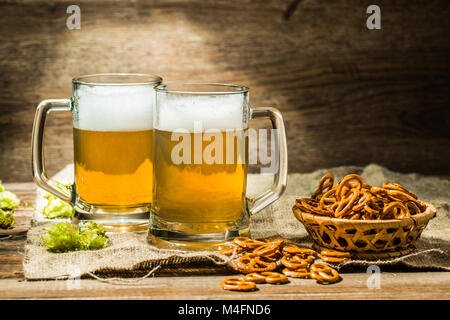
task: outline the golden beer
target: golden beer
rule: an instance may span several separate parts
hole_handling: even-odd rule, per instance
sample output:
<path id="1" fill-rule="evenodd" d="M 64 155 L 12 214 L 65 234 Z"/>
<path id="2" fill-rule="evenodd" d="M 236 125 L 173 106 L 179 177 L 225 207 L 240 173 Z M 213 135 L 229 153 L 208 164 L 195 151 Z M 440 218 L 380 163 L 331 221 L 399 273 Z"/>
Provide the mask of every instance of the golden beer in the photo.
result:
<path id="1" fill-rule="evenodd" d="M 157 217 L 167 222 L 174 222 L 192 226 L 189 230 L 183 229 L 194 234 L 224 232 L 229 228 L 238 225 L 237 221 L 246 210 L 246 187 L 247 165 L 246 130 L 234 130 L 230 132 L 217 132 L 222 141 L 215 141 L 218 137 L 206 137 L 206 133 L 177 133 L 155 129 L 155 177 L 154 201 L 152 209 Z M 181 151 L 176 149 L 180 141 L 189 141 L 189 148 Z M 182 163 L 174 162 L 174 156 L 181 156 L 186 160 Z M 212 151 L 211 147 L 214 142 L 219 142 L 216 149 Z M 210 154 L 216 159 L 214 163 L 207 159 Z"/>
<path id="2" fill-rule="evenodd" d="M 153 130 L 121 131 L 93 131 L 74 128 L 74 149 L 76 190 L 82 201 L 93 205 L 124 206 L 131 206 L 150 203 L 152 199 L 153 175 Z"/>
<path id="3" fill-rule="evenodd" d="M 156 96 L 153 115 L 154 141 L 154 190 L 148 230 L 148 242 L 162 248 L 173 248 L 187 250 L 217 250 L 223 243 L 240 236 L 250 236 L 250 216 L 258 212 L 277 199 L 284 192 L 287 178 L 287 163 L 286 140 L 281 114 L 274 108 L 249 108 L 249 89 L 243 86 L 228 84 L 206 83 L 169 83 L 155 86 Z M 274 176 L 274 183 L 268 190 L 248 200 L 246 192 L 249 151 L 248 140 L 255 138 L 254 132 L 248 130 L 250 120 L 255 118 L 270 119 L 274 130 L 281 129 L 280 134 L 275 134 L 277 146 L 271 150 L 279 170 Z M 252 164 L 255 158 L 255 153 L 251 153 Z"/>

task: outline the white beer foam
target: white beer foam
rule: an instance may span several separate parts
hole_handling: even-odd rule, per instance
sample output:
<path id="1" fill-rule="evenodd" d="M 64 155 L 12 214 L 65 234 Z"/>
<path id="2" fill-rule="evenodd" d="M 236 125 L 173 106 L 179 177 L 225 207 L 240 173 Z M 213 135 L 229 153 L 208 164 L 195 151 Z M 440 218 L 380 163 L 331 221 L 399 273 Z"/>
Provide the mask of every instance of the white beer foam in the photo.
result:
<path id="1" fill-rule="evenodd" d="M 157 93 L 157 109 L 158 117 L 155 122 L 155 129 L 166 131 L 174 131 L 178 129 L 185 129 L 191 132 L 194 132 L 194 127 L 201 123 L 202 131 L 213 129 L 221 130 L 232 129 L 242 129 L 247 128 L 248 120 L 248 95 L 241 94 L 193 96 L 162 93 Z"/>
<path id="2" fill-rule="evenodd" d="M 74 113 L 74 126 L 79 129 L 97 131 L 128 131 L 147 130 L 153 128 L 153 108 L 155 96 L 155 91 L 153 87 L 149 85 L 134 85 L 102 86 L 90 87 L 85 85 L 81 85 L 76 92 L 78 106 Z"/>

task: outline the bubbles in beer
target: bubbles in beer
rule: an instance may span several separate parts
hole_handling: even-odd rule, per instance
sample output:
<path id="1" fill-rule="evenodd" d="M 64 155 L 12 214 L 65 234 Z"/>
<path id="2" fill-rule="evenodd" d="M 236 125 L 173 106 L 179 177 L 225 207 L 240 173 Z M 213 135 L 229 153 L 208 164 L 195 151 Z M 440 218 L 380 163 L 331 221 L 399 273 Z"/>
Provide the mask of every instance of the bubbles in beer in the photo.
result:
<path id="1" fill-rule="evenodd" d="M 157 109 L 155 123 L 155 129 L 171 132 L 180 129 L 186 129 L 193 133 L 195 125 L 201 122 L 202 130 L 216 129 L 218 130 L 235 129 L 240 130 L 246 128 L 248 123 L 248 95 L 244 94 L 212 95 L 205 96 L 197 95 L 193 96 L 183 95 L 174 95 L 163 93 L 158 93 Z"/>
<path id="2" fill-rule="evenodd" d="M 148 130 L 153 128 L 153 108 L 155 96 L 155 92 L 153 87 L 148 85 L 134 85 L 100 86 L 90 87 L 85 85 L 81 85 L 76 92 L 78 105 L 74 111 L 74 125 L 77 129 L 96 131 L 127 131 Z"/>

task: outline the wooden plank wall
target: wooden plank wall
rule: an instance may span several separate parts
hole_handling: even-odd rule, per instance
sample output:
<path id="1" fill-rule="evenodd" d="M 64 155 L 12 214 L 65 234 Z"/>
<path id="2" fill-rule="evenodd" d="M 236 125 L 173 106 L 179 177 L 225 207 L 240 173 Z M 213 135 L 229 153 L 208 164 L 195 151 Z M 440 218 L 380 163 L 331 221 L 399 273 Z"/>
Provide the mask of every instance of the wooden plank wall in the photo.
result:
<path id="1" fill-rule="evenodd" d="M 243 84 L 251 87 L 251 101 L 254 106 L 277 106 L 283 113 L 287 127 L 290 172 L 307 172 L 318 168 L 350 164 L 359 165 L 378 163 L 396 171 L 450 175 L 450 118 L 449 103 L 450 71 L 449 56 L 450 8 L 448 0 L 397 1 L 331 0 L 326 1 L 310 0 L 197 0 L 75 1 L 81 7 L 81 30 L 67 30 L 66 25 L 66 9 L 74 1 L 0 0 L 0 178 L 7 181 L 30 181 L 30 137 L 35 108 L 41 99 L 69 97 L 71 93 L 71 78 L 78 75 L 103 72 L 133 72 L 156 73 L 171 81 L 205 81 Z M 72 134 L 70 114 L 51 114 L 46 133 L 47 164 L 50 175 L 72 161 Z M 380 5 L 382 15 L 382 30 L 366 29 L 366 7 L 371 4 Z"/>

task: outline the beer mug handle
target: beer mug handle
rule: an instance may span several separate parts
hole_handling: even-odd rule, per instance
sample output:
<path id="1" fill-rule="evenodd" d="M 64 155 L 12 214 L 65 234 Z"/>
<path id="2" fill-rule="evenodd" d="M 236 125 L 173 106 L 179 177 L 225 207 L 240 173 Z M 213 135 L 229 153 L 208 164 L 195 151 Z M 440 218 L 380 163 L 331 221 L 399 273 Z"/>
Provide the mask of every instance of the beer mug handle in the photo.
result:
<path id="1" fill-rule="evenodd" d="M 282 115 L 278 109 L 270 107 L 262 107 L 258 108 L 251 108 L 251 119 L 259 118 L 270 119 L 273 127 L 275 129 L 272 133 L 276 135 L 276 142 L 277 148 L 275 149 L 278 153 L 278 167 L 274 177 L 274 182 L 270 189 L 255 198 L 250 209 L 250 214 L 253 215 L 265 208 L 279 198 L 285 191 L 287 183 L 287 150 L 286 135 Z"/>
<path id="2" fill-rule="evenodd" d="M 32 133 L 32 144 L 31 148 L 32 154 L 32 172 L 33 178 L 37 185 L 48 192 L 67 202 L 72 201 L 72 195 L 68 191 L 61 187 L 60 183 L 52 181 L 47 177 L 44 166 L 44 158 L 43 141 L 44 127 L 47 115 L 52 111 L 71 111 L 71 99 L 52 99 L 42 101 L 38 106 L 36 110 Z"/>

